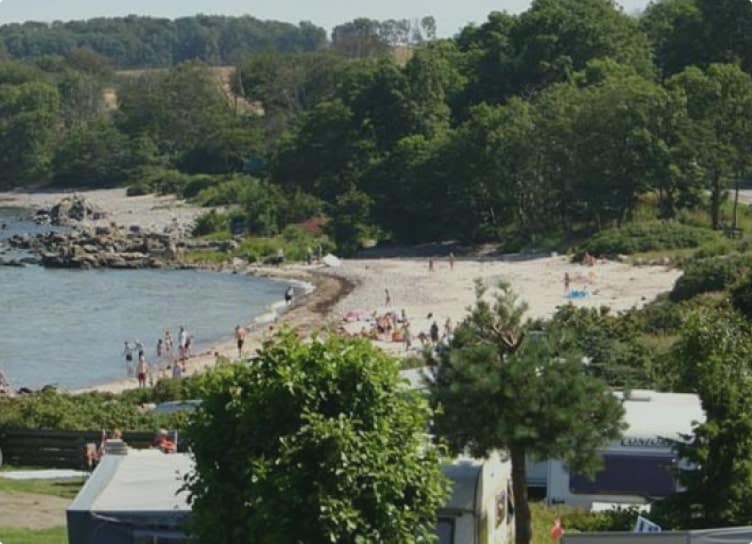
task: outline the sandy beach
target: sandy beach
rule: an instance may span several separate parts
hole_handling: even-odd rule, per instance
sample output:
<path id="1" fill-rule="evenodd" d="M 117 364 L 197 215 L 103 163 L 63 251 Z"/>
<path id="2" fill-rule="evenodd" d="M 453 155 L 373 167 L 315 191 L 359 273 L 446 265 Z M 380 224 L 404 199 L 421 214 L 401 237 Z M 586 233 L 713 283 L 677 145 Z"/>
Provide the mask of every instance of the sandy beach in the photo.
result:
<path id="1" fill-rule="evenodd" d="M 173 195 L 159 195 L 153 194 L 131 197 L 126 196 L 126 188 L 117 188 L 113 189 L 46 191 L 25 191 L 21 190 L 0 192 L 0 206 L 26 208 L 34 210 L 53 206 L 66 196 L 79 195 L 90 201 L 106 213 L 106 218 L 96 221 L 86 220 L 82 225 L 95 226 L 108 225 L 113 222 L 126 228 L 135 225 L 146 231 L 161 232 L 168 226 L 178 227 L 182 231 L 189 231 L 197 217 L 205 213 L 207 209 L 197 207 L 177 198 Z"/>
<path id="2" fill-rule="evenodd" d="M 340 318 L 349 312 L 360 313 L 395 311 L 399 314 L 404 309 L 410 323 L 412 336 L 428 332 L 432 322 L 436 321 L 441 330 L 448 317 L 455 324 L 462 320 L 475 299 L 475 280 L 480 279 L 491 289 L 504 280 L 529 307 L 527 316 L 531 318 L 549 318 L 558 307 L 570 303 L 576 306 L 597 308 L 607 306 L 616 312 L 646 304 L 662 293 L 670 290 L 681 272 L 673 268 L 648 266 L 638 267 L 611 261 L 599 261 L 592 268 L 573 263 L 565 256 L 533 257 L 510 256 L 491 260 L 459 259 L 451 271 L 446 260 L 436 261 L 433 272 L 429 271 L 428 259 L 382 259 L 345 261 L 334 273 L 348 279 L 357 285 L 353 292 L 339 301 L 334 309 L 332 318 Z M 570 290 L 587 292 L 584 298 L 573 300 L 567 299 L 563 281 L 566 272 L 571 278 Z M 345 324 L 347 332 L 356 333 L 371 325 L 361 320 Z M 403 345 L 390 342 L 376 342 L 383 348 L 395 353 L 404 351 Z M 385 291 L 388 287 L 392 301 L 389 307 L 385 306 Z"/>
<path id="3" fill-rule="evenodd" d="M 412 336 L 427 332 L 435 320 L 441 329 L 448 318 L 455 324 L 462 320 L 475 297 L 474 282 L 479 279 L 492 288 L 503 280 L 529 305 L 528 318 L 545 318 L 551 316 L 559 306 L 566 304 L 585 307 L 607 307 L 619 311 L 646 304 L 662 293 L 670 290 L 681 272 L 669 267 L 643 266 L 637 267 L 624 263 L 600 260 L 592 268 L 572 263 L 567 256 L 506 256 L 497 258 L 473 257 L 458 259 L 452 271 L 446 259 L 435 260 L 434 270 L 430 272 L 428 258 L 382 258 L 343 260 L 341 266 L 334 268 L 293 264 L 280 267 L 258 267 L 235 262 L 234 272 L 302 282 L 313 286 L 313 290 L 300 298 L 272 325 L 265 316 L 257 322 L 247 324 L 249 329 L 244 352 L 249 356 L 274 332 L 285 325 L 297 328 L 304 335 L 323 327 L 344 327 L 348 333 L 355 334 L 372 327 L 367 319 L 346 322 L 343 318 L 354 313 L 363 316 L 391 311 L 408 315 Z M 108 212 L 107 221 L 125 226 L 138 225 L 145 229 L 161 229 L 176 222 L 186 229 L 203 210 L 169 196 L 126 197 L 123 188 L 97 191 L 76 191 Z M 214 365 L 217 354 L 232 359 L 238 357 L 235 343 L 228 330 L 228 338 L 192 357 L 187 364 L 187 374 L 202 371 Z M 0 206 L 42 207 L 52 205 L 69 192 L 8 192 L 0 194 Z M 137 386 L 136 379 L 125 379 L 87 389 L 115 392 Z M 405 355 L 403 343 L 375 341 L 378 346 L 392 353 Z M 573 300 L 567 297 L 563 282 L 565 273 L 571 277 L 570 290 L 580 291 L 583 296 Z M 391 301 L 388 307 L 385 303 L 385 289 L 389 289 Z"/>

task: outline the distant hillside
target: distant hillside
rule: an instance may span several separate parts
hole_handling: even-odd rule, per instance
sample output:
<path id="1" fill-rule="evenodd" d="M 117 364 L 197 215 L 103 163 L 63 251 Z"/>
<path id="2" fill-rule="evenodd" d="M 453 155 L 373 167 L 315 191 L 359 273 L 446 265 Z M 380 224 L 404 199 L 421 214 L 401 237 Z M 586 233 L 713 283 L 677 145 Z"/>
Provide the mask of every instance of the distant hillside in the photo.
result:
<path id="1" fill-rule="evenodd" d="M 186 60 L 199 59 L 211 65 L 233 64 L 239 56 L 252 51 L 271 50 L 287 52 L 316 50 L 326 45 L 327 37 L 325 30 L 305 21 L 297 25 L 274 21 L 262 21 L 249 16 L 235 17 L 198 15 L 174 20 L 135 16 L 120 18 L 100 18 L 83 21 L 44 23 L 30 22 L 0 26 L 0 52 L 19 59 L 49 55 L 63 55 L 75 48 L 88 48 L 110 59 L 116 68 L 168 67 Z"/>

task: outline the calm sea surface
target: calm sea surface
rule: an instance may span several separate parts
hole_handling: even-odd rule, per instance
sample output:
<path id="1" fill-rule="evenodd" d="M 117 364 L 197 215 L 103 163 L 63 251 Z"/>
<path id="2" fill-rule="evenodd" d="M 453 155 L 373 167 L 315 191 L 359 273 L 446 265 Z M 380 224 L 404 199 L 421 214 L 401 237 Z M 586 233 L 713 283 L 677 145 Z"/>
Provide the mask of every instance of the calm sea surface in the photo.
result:
<path id="1" fill-rule="evenodd" d="M 124 341 L 140 340 L 146 348 L 147 359 L 154 360 L 157 340 L 168 328 L 176 342 L 179 326 L 185 326 L 198 349 L 222 338 L 231 336 L 236 324 L 249 322 L 252 318 L 265 312 L 271 304 L 282 300 L 286 284 L 249 276 L 201 271 L 149 270 L 101 270 L 87 271 L 46 269 L 30 265 L 24 268 L 0 267 L 0 366 L 14 386 L 35 388 L 48 384 L 69 388 L 88 386 L 115 380 L 125 376 L 125 364 L 122 354 Z M 0 224 L 7 223 L 6 229 L 0 231 L 0 240 L 15 233 L 39 231 L 40 227 L 19 219 L 22 210 L 0 209 Z"/>

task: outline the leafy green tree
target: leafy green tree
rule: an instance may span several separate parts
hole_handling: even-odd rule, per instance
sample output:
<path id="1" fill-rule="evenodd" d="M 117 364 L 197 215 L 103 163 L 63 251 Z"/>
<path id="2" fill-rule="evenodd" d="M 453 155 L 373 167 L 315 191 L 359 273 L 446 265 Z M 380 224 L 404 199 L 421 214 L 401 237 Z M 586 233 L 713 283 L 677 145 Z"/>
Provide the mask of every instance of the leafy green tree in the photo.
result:
<path id="1" fill-rule="evenodd" d="M 354 188 L 350 188 L 348 191 L 338 196 L 332 208 L 331 218 L 326 227 L 328 235 L 332 238 L 341 254 L 346 256 L 351 255 L 360 249 L 362 241 L 367 234 L 372 204 L 372 199 L 366 194 Z"/>
<path id="2" fill-rule="evenodd" d="M 382 24 L 378 21 L 366 18 L 358 18 L 352 21 L 334 27 L 332 34 L 332 46 L 334 50 L 348 57 L 357 58 L 364 58 L 381 55 L 387 52 L 389 48 L 389 43 L 381 31 Z"/>
<path id="3" fill-rule="evenodd" d="M 752 335 L 748 323 L 729 310 L 699 310 L 689 317 L 681 331 L 675 354 L 675 371 L 679 374 L 680 389 L 699 394 L 707 421 L 695 425 L 692 436 L 686 437 L 689 442 L 677 444 L 677 452 L 686 463 L 678 478 L 686 490 L 654 506 L 656 517 L 670 526 L 685 528 L 708 528 L 749 524 L 752 519 L 752 401 L 749 392 L 752 382 L 749 362 L 752 358 Z"/>
<path id="4" fill-rule="evenodd" d="M 52 146 L 56 124 L 59 118 L 60 98 L 56 88 L 40 79 L 17 84 L 0 84 L 0 186 L 9 187 L 23 184 L 46 181 L 49 175 L 52 156 Z"/>
<path id="5" fill-rule="evenodd" d="M 70 131 L 63 142 L 57 147 L 53 161 L 54 181 L 59 184 L 79 186 L 114 185 L 127 181 L 138 169 L 153 164 L 155 160 L 153 147 L 143 147 L 146 143 L 132 140 L 118 130 L 110 121 L 102 119 L 89 125 L 79 127 Z"/>
<path id="6" fill-rule="evenodd" d="M 261 101 L 264 109 L 264 121 L 269 135 L 273 138 L 277 137 L 305 112 L 310 110 L 317 104 L 333 95 L 339 71 L 346 60 L 340 56 L 328 51 L 297 53 L 289 53 L 266 51 L 247 56 L 238 66 L 240 79 L 235 81 L 236 93 L 249 99 Z"/>
<path id="7" fill-rule="evenodd" d="M 691 122 L 687 126 L 690 155 L 694 165 L 705 180 L 705 188 L 710 192 L 710 211 L 712 227 L 719 229 L 721 225 L 721 207 L 726 198 L 728 188 L 732 181 L 738 183 L 751 166 L 750 153 L 752 149 L 752 125 L 748 114 L 752 109 L 752 77 L 737 66 L 726 64 L 712 64 L 705 72 L 695 67 L 690 67 L 670 80 L 669 85 L 682 91 L 686 95 L 688 116 Z"/>
<path id="8" fill-rule="evenodd" d="M 260 126 L 248 123 L 244 126 L 235 126 L 219 128 L 216 132 L 207 134 L 205 139 L 185 153 L 179 162 L 180 169 L 190 173 L 223 174 L 242 171 L 249 160 L 261 156 L 263 148 L 263 134 Z"/>
<path id="9" fill-rule="evenodd" d="M 527 457 L 536 459 L 561 458 L 574 470 L 592 472 L 599 463 L 598 449 L 621 435 L 623 410 L 620 403 L 603 381 L 588 374 L 579 353 L 570 349 L 554 328 L 546 326 L 539 332 L 526 331 L 522 321 L 526 308 L 506 286 L 502 285 L 493 302 L 488 302 L 482 286 L 478 287 L 477 300 L 468 317 L 458 326 L 449 349 L 435 372 L 435 379 L 430 388 L 432 403 L 438 410 L 435 422 L 437 434 L 445 437 L 453 451 L 469 450 L 472 455 L 483 456 L 494 450 L 507 450 L 511 459 L 516 523 L 516 541 L 520 544 L 529 544 L 531 540 L 531 520 L 528 502 L 525 461 Z"/>
<path id="10" fill-rule="evenodd" d="M 248 364 L 232 365 L 209 377 L 202 406 L 191 421 L 187 437 L 197 465 L 187 484 L 192 495 L 193 531 L 200 541 L 221 544 L 243 542 L 373 543 L 382 542 L 418 543 L 431 541 L 435 530 L 436 512 L 446 498 L 447 486 L 440 469 L 440 452 L 425 435 L 430 415 L 426 400 L 400 386 L 397 362 L 365 341 L 335 337 L 303 343 L 290 331 L 272 341 Z"/>
<path id="11" fill-rule="evenodd" d="M 145 74 L 126 83 L 119 94 L 120 104 L 117 120 L 118 127 L 130 136 L 149 135 L 159 146 L 162 152 L 177 157 L 204 142 L 206 135 L 218 132 L 233 122 L 230 105 L 220 89 L 219 83 L 208 67 L 199 63 L 184 63 L 164 73 L 153 73 Z"/>
<path id="12" fill-rule="evenodd" d="M 656 64 L 664 76 L 668 77 L 683 70 L 686 66 L 704 64 L 707 54 L 701 37 L 703 33 L 703 17 L 696 0 L 659 0 L 650 2 L 640 18 L 639 24 L 650 40 L 655 56 Z"/>

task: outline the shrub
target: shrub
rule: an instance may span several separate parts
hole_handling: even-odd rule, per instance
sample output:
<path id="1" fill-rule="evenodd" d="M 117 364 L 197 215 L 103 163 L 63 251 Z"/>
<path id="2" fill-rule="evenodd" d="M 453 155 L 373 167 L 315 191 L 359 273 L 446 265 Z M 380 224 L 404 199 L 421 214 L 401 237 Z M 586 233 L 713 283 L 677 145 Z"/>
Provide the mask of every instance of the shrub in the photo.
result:
<path id="1" fill-rule="evenodd" d="M 145 195 L 153 192 L 153 187 L 147 182 L 142 180 L 134 183 L 128 186 L 126 190 L 126 195 L 130 197 L 139 196 Z"/>
<path id="2" fill-rule="evenodd" d="M 195 197 L 200 193 L 210 187 L 216 186 L 219 182 L 217 178 L 207 175 L 196 175 L 190 177 L 184 184 L 180 191 L 180 196 L 185 199 L 190 199 Z"/>
<path id="3" fill-rule="evenodd" d="M 631 254 L 643 252 L 673 249 L 695 248 L 710 242 L 714 242 L 720 245 L 720 235 L 716 232 L 706 228 L 694 227 L 675 222 L 650 221 L 652 222 L 629 223 L 621 228 L 606 229 L 595 235 L 581 247 L 581 252 L 588 252 L 597 256 L 614 256 L 620 254 Z"/>
<path id="4" fill-rule="evenodd" d="M 230 217 L 228 214 L 220 213 L 215 210 L 210 210 L 209 212 L 197 217 L 193 231 L 193 236 L 203 236 L 220 232 L 229 232 L 230 224 Z"/>
<path id="5" fill-rule="evenodd" d="M 627 508 L 618 508 L 606 511 L 596 513 L 583 511 L 575 511 L 570 513 L 566 513 L 561 516 L 562 524 L 567 530 L 582 532 L 628 531 L 632 530 L 636 522 L 639 511 L 636 507 L 629 507 Z"/>
<path id="6" fill-rule="evenodd" d="M 677 281 L 670 295 L 671 301 L 678 301 L 687 300 L 701 293 L 724 290 L 748 273 L 752 259 L 749 255 L 735 254 L 728 256 L 704 259 L 691 262 L 687 265 L 682 276 Z"/>
<path id="7" fill-rule="evenodd" d="M 0 399 L 0 428 L 39 430 L 85 430 L 114 429 L 151 431 L 161 427 L 180 428 L 185 424 L 185 414 L 176 414 L 157 416 L 147 413 L 142 413 L 137 403 L 121 396 L 98 393 L 89 393 L 78 395 L 72 395 L 50 390 L 11 398 Z"/>
<path id="8" fill-rule="evenodd" d="M 752 274 L 749 274 L 732 289 L 732 298 L 733 306 L 745 316 L 749 319 L 752 319 Z"/>

